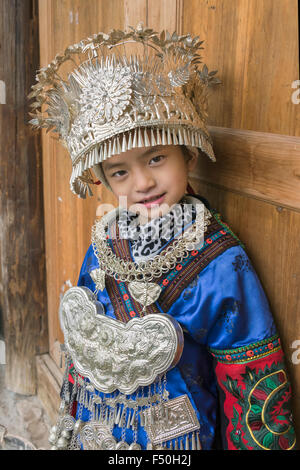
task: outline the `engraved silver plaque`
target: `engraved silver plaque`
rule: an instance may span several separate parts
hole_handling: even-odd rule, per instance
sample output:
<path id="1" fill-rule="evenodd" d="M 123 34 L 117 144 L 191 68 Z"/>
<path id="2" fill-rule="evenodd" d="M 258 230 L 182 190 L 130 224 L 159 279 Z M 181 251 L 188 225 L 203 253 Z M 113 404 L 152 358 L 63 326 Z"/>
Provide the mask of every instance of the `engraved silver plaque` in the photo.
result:
<path id="1" fill-rule="evenodd" d="M 200 425 L 193 407 L 187 395 L 183 395 L 167 401 L 162 405 L 166 408 L 163 413 L 159 404 L 145 410 L 144 413 L 146 420 L 146 429 L 152 444 L 155 445 L 165 441 L 170 440 L 199 429 Z"/>
<path id="2" fill-rule="evenodd" d="M 67 350 L 71 356 L 75 367 L 78 372 L 89 379 L 96 389 L 105 393 L 110 393 L 117 390 L 125 394 L 131 394 L 140 386 L 145 386 L 153 383 L 157 376 L 174 367 L 178 362 L 181 356 L 183 348 L 183 333 L 178 321 L 166 314 L 149 314 L 142 318 L 134 318 L 126 324 L 103 314 L 103 307 L 101 303 L 95 300 L 93 293 L 86 287 L 73 287 L 66 292 L 60 304 L 59 313 L 61 327 L 63 331 Z"/>

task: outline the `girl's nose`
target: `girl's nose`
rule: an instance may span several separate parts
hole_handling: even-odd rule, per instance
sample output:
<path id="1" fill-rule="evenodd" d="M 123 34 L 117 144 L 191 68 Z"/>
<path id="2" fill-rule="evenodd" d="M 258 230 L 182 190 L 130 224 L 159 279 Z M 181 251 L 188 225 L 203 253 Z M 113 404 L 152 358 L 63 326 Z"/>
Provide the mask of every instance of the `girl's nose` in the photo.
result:
<path id="1" fill-rule="evenodd" d="M 135 190 L 138 192 L 146 193 L 154 187 L 156 183 L 154 178 L 150 171 L 145 170 L 138 170 L 134 176 L 134 182 Z"/>

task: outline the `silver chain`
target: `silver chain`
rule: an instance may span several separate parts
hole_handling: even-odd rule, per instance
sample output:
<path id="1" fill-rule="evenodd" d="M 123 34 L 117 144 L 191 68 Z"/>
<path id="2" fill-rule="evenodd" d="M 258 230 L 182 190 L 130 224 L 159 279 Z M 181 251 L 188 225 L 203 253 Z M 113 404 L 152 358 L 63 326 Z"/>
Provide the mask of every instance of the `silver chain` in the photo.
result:
<path id="1" fill-rule="evenodd" d="M 96 222 L 92 229 L 92 243 L 94 251 L 99 263 L 99 267 L 108 275 L 114 277 L 115 280 L 119 280 L 123 282 L 131 282 L 136 281 L 149 282 L 154 278 L 159 278 L 162 274 L 174 269 L 176 265 L 189 255 L 188 251 L 195 249 L 195 247 L 202 239 L 204 233 L 210 223 L 211 214 L 209 210 L 204 207 L 204 224 L 201 223 L 198 210 L 196 216 L 196 221 L 182 236 L 175 240 L 172 246 L 168 246 L 161 254 L 155 256 L 149 261 L 143 261 L 139 263 L 131 261 L 126 261 L 118 257 L 112 250 L 109 244 L 106 240 L 106 234 L 105 230 L 116 213 L 115 210 L 103 216 L 101 220 Z"/>

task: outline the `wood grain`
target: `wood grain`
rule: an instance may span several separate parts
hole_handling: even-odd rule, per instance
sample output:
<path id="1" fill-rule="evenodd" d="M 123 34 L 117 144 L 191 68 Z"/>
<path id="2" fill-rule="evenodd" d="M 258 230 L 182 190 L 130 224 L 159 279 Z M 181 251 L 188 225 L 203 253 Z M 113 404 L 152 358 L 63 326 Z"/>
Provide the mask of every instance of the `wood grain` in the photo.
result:
<path id="1" fill-rule="evenodd" d="M 6 359 L 5 382 L 8 389 L 27 395 L 35 394 L 36 389 L 35 355 L 48 350 L 45 272 L 44 231 L 42 188 L 42 165 L 40 136 L 33 133 L 27 124 L 29 108 L 27 98 L 39 62 L 38 37 L 38 19 L 35 1 L 4 0 L 0 4 L 0 76 L 6 85 L 6 104 L 0 105 L 0 140 L 1 144 L 0 175 L 0 224 L 1 276 L 1 309 L 3 314 L 4 332 L 6 347 Z"/>
<path id="2" fill-rule="evenodd" d="M 61 370 L 48 354 L 36 356 L 36 364 L 37 374 L 38 390 L 37 394 L 43 405 L 48 417 L 53 425 L 56 424 L 60 402 L 60 394 L 63 378 L 63 374 Z"/>
<path id="3" fill-rule="evenodd" d="M 300 211 L 300 138 L 270 133 L 265 133 L 235 129 L 221 128 L 210 126 L 209 129 L 213 139 L 215 153 L 217 161 L 213 162 L 203 154 L 200 159 L 195 174 L 201 180 L 215 186 L 225 188 L 281 206 Z"/>
<path id="4" fill-rule="evenodd" d="M 211 70 L 217 70 L 223 84 L 211 93 L 209 104 L 209 123 L 214 126 L 300 136 L 300 104 L 292 103 L 292 94 L 296 91 L 292 87 L 292 83 L 299 78 L 298 6 L 298 0 L 183 0 L 183 33 L 197 34 L 204 41 L 203 60 Z"/>

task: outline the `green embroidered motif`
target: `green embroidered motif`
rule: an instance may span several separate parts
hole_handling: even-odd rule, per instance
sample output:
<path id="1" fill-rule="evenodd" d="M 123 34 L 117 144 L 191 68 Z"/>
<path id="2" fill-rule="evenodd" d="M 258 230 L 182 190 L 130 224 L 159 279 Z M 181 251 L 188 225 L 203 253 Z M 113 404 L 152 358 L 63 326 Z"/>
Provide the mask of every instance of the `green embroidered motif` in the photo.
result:
<path id="1" fill-rule="evenodd" d="M 241 246 L 245 249 L 245 246 L 237 236 L 224 221 L 221 220 L 221 214 L 216 211 L 212 209 L 211 212 L 219 224 L 223 226 L 233 237 L 234 238 L 238 241 Z"/>
<path id="2" fill-rule="evenodd" d="M 238 399 L 238 404 L 242 408 L 239 414 L 237 408 L 233 406 L 233 417 L 231 421 L 233 429 L 230 433 L 230 438 L 236 449 L 243 450 L 251 448 L 255 450 L 261 449 L 268 450 L 289 450 L 293 448 L 296 442 L 294 429 L 292 424 L 291 407 L 291 389 L 282 364 L 274 364 L 270 367 L 266 366 L 264 370 L 259 370 L 257 374 L 253 368 L 245 367 L 245 374 L 241 374 L 246 388 L 244 390 L 238 385 L 238 381 L 227 375 L 227 380 L 223 382 L 226 388 L 234 397 Z"/>

